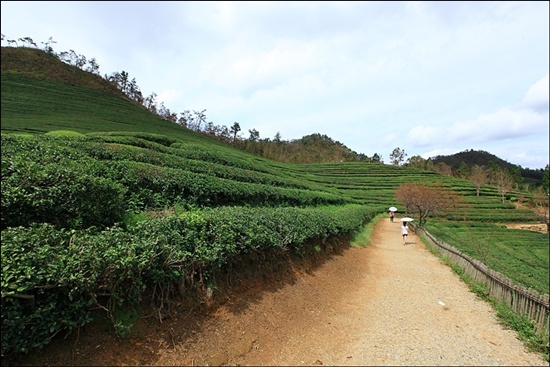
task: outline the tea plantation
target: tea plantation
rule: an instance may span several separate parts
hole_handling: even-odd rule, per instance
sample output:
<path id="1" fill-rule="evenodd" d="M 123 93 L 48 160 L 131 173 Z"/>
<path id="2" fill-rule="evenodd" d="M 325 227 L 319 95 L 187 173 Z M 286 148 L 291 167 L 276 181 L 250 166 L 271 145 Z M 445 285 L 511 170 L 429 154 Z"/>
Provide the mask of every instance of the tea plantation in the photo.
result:
<path id="1" fill-rule="evenodd" d="M 45 345 L 59 332 L 74 329 L 93 321 L 91 309 L 102 308 L 110 315 L 116 332 L 123 336 L 131 326 L 121 318 L 121 310 L 138 309 L 147 295 L 157 294 L 159 304 L 184 289 L 199 296 L 218 281 L 215 274 L 251 254 L 263 254 L 265 259 L 290 253 L 307 257 L 313 242 L 320 252 L 325 239 L 354 236 L 377 215 L 396 204 L 395 191 L 400 184 L 408 182 L 439 183 L 459 193 L 464 199 L 461 205 L 430 219 L 426 228 L 436 236 L 520 283 L 548 294 L 548 236 L 533 232 L 509 230 L 502 227 L 501 223 L 520 222 L 534 223 L 538 220 L 533 212 L 502 201 L 495 187 L 486 184 L 478 198 L 473 183 L 432 172 L 378 163 L 342 162 L 315 164 L 286 164 L 263 159 L 161 119 L 120 96 L 83 85 L 74 85 L 2 69 L 1 199 L 2 257 L 2 356 L 28 353 Z"/>

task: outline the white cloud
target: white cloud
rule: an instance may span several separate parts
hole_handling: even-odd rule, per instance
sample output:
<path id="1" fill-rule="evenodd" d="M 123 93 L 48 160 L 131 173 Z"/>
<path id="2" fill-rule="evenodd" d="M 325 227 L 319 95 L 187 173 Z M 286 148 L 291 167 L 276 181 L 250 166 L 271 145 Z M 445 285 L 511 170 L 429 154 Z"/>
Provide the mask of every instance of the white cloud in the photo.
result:
<path id="1" fill-rule="evenodd" d="M 529 89 L 526 93 L 524 98 L 521 103 L 521 105 L 531 109 L 535 112 L 544 115 L 548 115 L 549 111 L 549 88 L 550 90 L 549 76 L 547 73 L 543 78 L 538 81 L 532 86 Z"/>
<path id="2" fill-rule="evenodd" d="M 468 142 L 480 142 L 492 140 L 500 140 L 532 135 L 538 135 L 544 132 L 544 129 L 548 127 L 548 120 L 542 116 L 530 110 L 513 110 L 507 108 L 496 112 L 482 115 L 473 120 L 463 122 L 454 124 L 449 130 L 449 134 L 451 138 Z"/>
<path id="3" fill-rule="evenodd" d="M 424 126 L 420 125 L 415 127 L 411 129 L 407 135 L 407 141 L 410 141 L 414 146 L 419 147 L 433 145 L 435 141 L 446 137 L 442 134 L 441 130 L 433 126 Z"/>

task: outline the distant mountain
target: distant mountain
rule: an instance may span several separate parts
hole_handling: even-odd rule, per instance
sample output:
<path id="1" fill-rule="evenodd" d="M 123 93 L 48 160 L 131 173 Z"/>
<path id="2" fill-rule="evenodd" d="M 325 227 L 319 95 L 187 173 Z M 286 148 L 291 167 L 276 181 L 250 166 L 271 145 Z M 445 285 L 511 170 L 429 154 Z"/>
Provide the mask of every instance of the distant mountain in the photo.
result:
<path id="1" fill-rule="evenodd" d="M 454 170 L 458 170 L 463 162 L 467 164 L 471 168 L 476 165 L 483 167 L 483 166 L 487 167 L 491 161 L 500 168 L 504 168 L 510 171 L 517 169 L 519 170 L 526 183 L 539 186 L 542 182 L 543 174 L 543 168 L 536 170 L 525 168 L 511 163 L 483 150 L 475 150 L 471 149 L 450 155 L 445 156 L 441 155 L 431 158 L 434 164 L 443 163 L 447 164 Z"/>
<path id="2" fill-rule="evenodd" d="M 491 161 L 501 168 L 505 168 L 509 170 L 517 166 L 485 151 L 471 149 L 450 155 L 445 156 L 441 155 L 431 158 L 435 164 L 444 163 L 450 166 L 453 170 L 458 169 L 463 162 L 467 164 L 471 169 L 474 165 L 483 166 L 487 166 Z"/>

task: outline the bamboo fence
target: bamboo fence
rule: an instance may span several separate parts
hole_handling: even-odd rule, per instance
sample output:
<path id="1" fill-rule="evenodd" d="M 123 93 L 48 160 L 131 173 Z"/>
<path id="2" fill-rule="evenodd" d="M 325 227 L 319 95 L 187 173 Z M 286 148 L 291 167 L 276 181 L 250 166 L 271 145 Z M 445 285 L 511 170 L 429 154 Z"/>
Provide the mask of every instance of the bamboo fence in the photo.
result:
<path id="1" fill-rule="evenodd" d="M 479 283 L 486 285 L 492 298 L 509 306 L 515 313 L 528 318 L 533 324 L 538 335 L 548 338 L 549 334 L 549 294 L 540 295 L 537 291 L 517 285 L 511 280 L 505 277 L 500 273 L 488 268 L 485 264 L 466 255 L 446 243 L 439 241 L 424 229 L 416 226 L 414 228 L 417 233 L 420 232 L 425 235 L 429 242 L 436 246 L 440 254 L 448 259 L 453 263 L 463 268 L 466 274 Z"/>

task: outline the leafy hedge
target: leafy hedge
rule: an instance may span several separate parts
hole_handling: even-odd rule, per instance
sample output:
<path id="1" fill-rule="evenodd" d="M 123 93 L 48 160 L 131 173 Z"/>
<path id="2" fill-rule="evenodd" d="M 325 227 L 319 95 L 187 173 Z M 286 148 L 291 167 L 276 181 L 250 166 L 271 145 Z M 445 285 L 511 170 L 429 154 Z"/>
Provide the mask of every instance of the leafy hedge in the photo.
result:
<path id="1" fill-rule="evenodd" d="M 56 333 L 83 325 L 92 320 L 90 309 L 94 306 L 106 307 L 117 330 L 116 310 L 120 307 L 138 307 L 146 291 L 158 286 L 169 287 L 185 284 L 189 287 L 198 286 L 230 261 L 247 253 L 272 249 L 287 249 L 299 254 L 307 240 L 356 232 L 376 214 L 364 206 L 349 205 L 314 209 L 219 207 L 162 216 L 135 223 L 126 229 L 116 226 L 100 230 L 90 228 L 81 230 L 57 228 L 47 223 L 24 227 L 8 228 L 2 231 L 2 355 L 26 353 L 46 345 Z M 99 297 L 108 297 L 107 306 L 98 304 Z"/>
<path id="2" fill-rule="evenodd" d="M 24 155 L 16 156 L 11 156 L 2 152 L 2 194 L 1 199 L 2 207 L 1 218 L 2 228 L 47 222 L 60 227 L 77 228 L 95 226 L 105 227 L 122 220 L 126 209 L 127 189 L 121 184 L 95 173 L 104 171 L 104 166 L 93 161 L 82 164 L 67 158 L 59 158 L 57 162 L 49 163 L 37 162 Z"/>
<path id="3" fill-rule="evenodd" d="M 2 134 L 2 212 L 1 223 L 2 229 L 17 226 L 25 226 L 31 223 L 50 223 L 59 228 L 87 228 L 93 226 L 104 228 L 121 222 L 128 211 L 138 211 L 152 209 L 163 209 L 177 204 L 208 207 L 235 205 L 262 206 L 302 206 L 337 205 L 353 202 L 336 193 L 307 188 L 306 183 L 301 186 L 289 179 L 287 188 L 280 179 L 277 186 L 264 173 L 258 184 L 250 181 L 249 176 L 259 172 L 239 170 L 243 179 L 235 180 L 235 174 L 227 179 L 216 176 L 210 163 L 204 163 L 203 170 L 199 169 L 201 162 L 196 162 L 192 172 L 184 167 L 176 168 L 159 164 L 130 161 L 131 153 L 123 154 L 120 160 L 102 160 L 88 154 L 91 146 L 84 138 L 73 137 L 41 136 L 25 137 Z M 137 150 L 135 157 L 146 156 L 153 158 L 143 160 L 156 161 L 155 156 L 161 157 L 154 151 Z M 154 145 L 166 149 L 164 145 L 143 140 L 147 146 Z M 132 146 L 117 146 L 117 150 L 127 151 Z M 104 151 L 109 149 L 109 145 L 101 146 L 93 149 Z"/>

